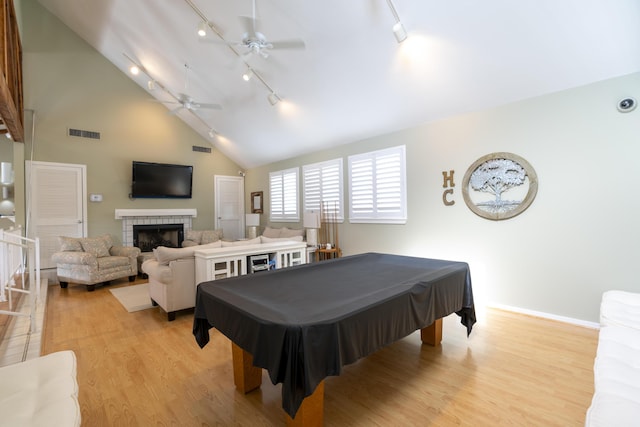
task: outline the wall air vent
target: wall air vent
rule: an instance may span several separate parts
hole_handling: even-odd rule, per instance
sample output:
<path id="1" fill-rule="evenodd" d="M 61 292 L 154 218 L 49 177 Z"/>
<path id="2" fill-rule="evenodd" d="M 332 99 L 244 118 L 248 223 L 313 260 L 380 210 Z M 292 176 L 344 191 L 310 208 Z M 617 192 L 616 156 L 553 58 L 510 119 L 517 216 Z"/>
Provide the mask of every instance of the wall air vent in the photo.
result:
<path id="1" fill-rule="evenodd" d="M 211 153 L 211 147 L 196 146 L 192 146 L 192 150 L 195 152 Z"/>
<path id="2" fill-rule="evenodd" d="M 68 131 L 68 135 L 71 136 L 100 140 L 100 132 L 90 131 L 77 129 L 69 128 Z"/>

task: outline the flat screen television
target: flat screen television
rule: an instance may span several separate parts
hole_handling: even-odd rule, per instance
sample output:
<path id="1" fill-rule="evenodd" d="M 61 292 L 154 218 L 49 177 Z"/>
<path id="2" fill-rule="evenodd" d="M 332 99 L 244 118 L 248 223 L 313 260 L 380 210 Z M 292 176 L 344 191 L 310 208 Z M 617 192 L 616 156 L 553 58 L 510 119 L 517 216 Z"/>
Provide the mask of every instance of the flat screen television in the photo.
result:
<path id="1" fill-rule="evenodd" d="M 193 166 L 144 162 L 138 161 L 133 161 L 132 166 L 132 183 L 131 198 L 192 198 L 192 184 Z"/>

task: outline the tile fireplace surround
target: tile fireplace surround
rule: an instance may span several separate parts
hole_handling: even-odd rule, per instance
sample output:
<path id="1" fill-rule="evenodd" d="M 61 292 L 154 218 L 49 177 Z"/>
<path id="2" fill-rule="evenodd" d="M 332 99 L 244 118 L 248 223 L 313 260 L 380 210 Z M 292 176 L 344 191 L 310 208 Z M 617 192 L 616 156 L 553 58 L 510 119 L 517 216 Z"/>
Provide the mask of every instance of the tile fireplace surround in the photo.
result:
<path id="1" fill-rule="evenodd" d="M 197 216 L 197 209 L 115 209 L 115 219 L 122 219 L 122 241 L 124 246 L 133 246 L 133 225 L 171 224 L 183 224 L 185 231 L 192 229 L 192 218 Z"/>

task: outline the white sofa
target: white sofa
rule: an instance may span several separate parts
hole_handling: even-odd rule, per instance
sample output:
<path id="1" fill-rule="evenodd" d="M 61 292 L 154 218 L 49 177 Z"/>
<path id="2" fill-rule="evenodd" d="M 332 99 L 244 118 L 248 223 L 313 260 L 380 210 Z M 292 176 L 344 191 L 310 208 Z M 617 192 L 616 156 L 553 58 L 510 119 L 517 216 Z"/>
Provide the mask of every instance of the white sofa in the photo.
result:
<path id="1" fill-rule="evenodd" d="M 603 293 L 600 310 L 600 321 L 601 325 L 594 368 L 594 395 L 586 416 L 585 427 L 640 426 L 640 293 L 613 290 Z"/>
<path id="2" fill-rule="evenodd" d="M 0 368 L 0 425 L 7 426 L 38 426 L 75 427 L 81 425 L 81 414 L 78 399 L 78 386 L 76 376 L 76 358 L 73 351 L 65 350 Z"/>
<path id="3" fill-rule="evenodd" d="M 191 246 L 180 248 L 157 247 L 154 251 L 154 258 L 143 261 L 141 269 L 149 278 L 149 294 L 154 305 L 159 305 L 166 313 L 169 321 L 174 320 L 177 311 L 194 307 L 196 296 L 195 252 L 204 249 L 225 248 L 236 249 L 241 246 L 257 245 L 264 243 L 271 243 L 279 241 L 303 241 L 302 236 L 275 238 L 261 236 L 254 239 L 243 240 L 230 242 L 220 240 L 202 245 Z"/>

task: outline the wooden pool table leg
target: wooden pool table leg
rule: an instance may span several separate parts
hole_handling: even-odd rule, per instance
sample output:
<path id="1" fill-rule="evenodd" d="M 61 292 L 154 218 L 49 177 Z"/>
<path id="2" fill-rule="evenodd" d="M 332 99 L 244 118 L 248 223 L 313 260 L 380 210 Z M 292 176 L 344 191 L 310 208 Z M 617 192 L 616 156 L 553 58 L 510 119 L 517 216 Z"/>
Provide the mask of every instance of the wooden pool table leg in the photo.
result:
<path id="1" fill-rule="evenodd" d="M 440 318 L 435 320 L 432 324 L 426 327 L 421 329 L 421 339 L 423 343 L 433 346 L 439 346 L 442 340 L 442 318 Z"/>
<path id="2" fill-rule="evenodd" d="M 305 398 L 302 403 L 293 419 L 287 414 L 285 412 L 286 422 L 287 427 L 319 427 L 323 426 L 323 413 L 324 391 L 324 379 L 318 385 L 312 395 Z"/>
<path id="3" fill-rule="evenodd" d="M 236 389 L 245 394 L 260 387 L 262 379 L 262 369 L 258 367 L 253 366 L 253 356 L 232 342 L 232 352 L 233 364 L 234 381 Z"/>

